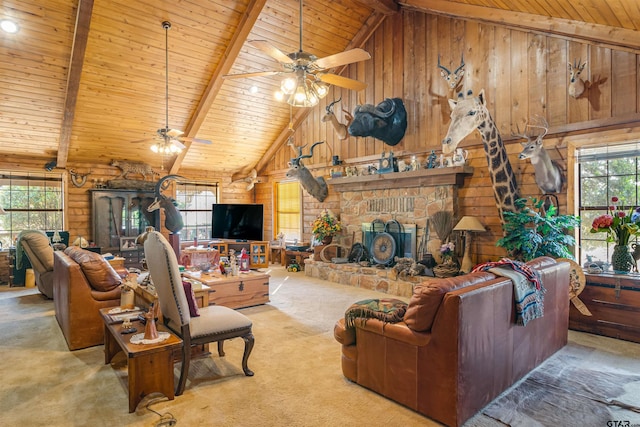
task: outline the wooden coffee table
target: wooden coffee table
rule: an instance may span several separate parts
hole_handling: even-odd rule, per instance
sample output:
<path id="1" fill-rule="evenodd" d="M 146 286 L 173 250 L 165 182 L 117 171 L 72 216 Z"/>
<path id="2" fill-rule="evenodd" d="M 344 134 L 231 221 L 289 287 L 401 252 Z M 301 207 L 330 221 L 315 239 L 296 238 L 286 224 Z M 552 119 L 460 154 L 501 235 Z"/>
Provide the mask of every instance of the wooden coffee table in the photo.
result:
<path id="1" fill-rule="evenodd" d="M 122 334 L 122 322 L 113 323 L 108 313 L 111 308 L 102 308 L 100 313 L 104 322 L 104 342 L 105 364 L 109 364 L 114 356 L 122 350 L 127 357 L 128 373 L 129 413 L 134 412 L 137 406 L 145 396 L 155 392 L 159 392 L 165 395 L 170 400 L 174 400 L 174 364 L 173 351 L 181 348 L 183 341 L 171 332 L 168 340 L 155 344 L 132 344 L 130 341 L 133 334 Z M 145 326 L 139 321 L 132 321 L 132 325 L 138 329 L 137 333 L 144 333 Z M 157 326 L 158 331 L 168 331 L 160 325 Z"/>

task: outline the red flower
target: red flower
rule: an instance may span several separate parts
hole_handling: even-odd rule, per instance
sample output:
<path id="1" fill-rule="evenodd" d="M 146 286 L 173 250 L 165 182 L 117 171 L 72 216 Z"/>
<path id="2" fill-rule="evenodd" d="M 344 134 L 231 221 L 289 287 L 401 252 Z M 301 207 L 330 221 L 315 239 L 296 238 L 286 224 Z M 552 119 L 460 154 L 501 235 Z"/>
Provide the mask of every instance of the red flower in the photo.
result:
<path id="1" fill-rule="evenodd" d="M 619 200 L 619 198 L 615 196 L 614 195 L 611 199 L 611 200 L 613 203 L 617 203 Z"/>
<path id="2" fill-rule="evenodd" d="M 624 211 L 619 211 L 618 213 L 618 217 L 623 218 L 627 215 L 626 214 Z"/>

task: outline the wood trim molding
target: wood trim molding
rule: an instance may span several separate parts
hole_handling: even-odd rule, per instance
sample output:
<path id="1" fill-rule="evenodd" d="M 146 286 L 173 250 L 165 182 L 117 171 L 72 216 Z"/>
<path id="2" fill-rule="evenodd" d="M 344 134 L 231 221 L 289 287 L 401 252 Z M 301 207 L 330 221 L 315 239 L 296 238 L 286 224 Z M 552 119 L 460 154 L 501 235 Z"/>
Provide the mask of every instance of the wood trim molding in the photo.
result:
<path id="1" fill-rule="evenodd" d="M 241 20 L 224 53 L 221 61 L 208 84 L 194 113 L 186 127 L 185 132 L 185 136 L 191 138 L 195 137 L 203 123 L 209 111 L 223 84 L 223 80 L 222 76 L 230 71 L 234 63 L 260 14 L 266 3 L 266 0 L 252 0 L 248 6 Z M 169 168 L 170 174 L 176 174 L 180 168 L 183 161 L 191 145 L 191 141 L 185 141 L 185 148 L 177 156 L 173 163 Z"/>
<path id="2" fill-rule="evenodd" d="M 484 22 L 520 29 L 540 31 L 549 34 L 555 34 L 575 39 L 586 40 L 629 49 L 640 49 L 640 32 L 632 30 L 553 17 L 504 10 L 490 7 L 471 5 L 443 0 L 399 0 L 401 7 L 415 10 L 458 18 Z"/>
<path id="3" fill-rule="evenodd" d="M 59 137 L 59 142 L 57 158 L 57 167 L 63 168 L 66 167 L 73 123 L 75 114 L 75 109 L 86 49 L 90 26 L 94 0 L 79 0 L 78 4 L 74 36 L 68 73 L 63 114 Z"/>
<path id="4" fill-rule="evenodd" d="M 463 187 L 465 177 L 473 175 L 474 168 L 469 166 L 452 167 L 428 169 L 423 169 L 414 171 L 346 177 L 328 179 L 327 183 L 332 186 L 334 190 L 338 192 L 355 191 L 364 191 L 384 189 L 392 189 L 418 187 L 445 185 L 454 185 L 459 187 Z"/>

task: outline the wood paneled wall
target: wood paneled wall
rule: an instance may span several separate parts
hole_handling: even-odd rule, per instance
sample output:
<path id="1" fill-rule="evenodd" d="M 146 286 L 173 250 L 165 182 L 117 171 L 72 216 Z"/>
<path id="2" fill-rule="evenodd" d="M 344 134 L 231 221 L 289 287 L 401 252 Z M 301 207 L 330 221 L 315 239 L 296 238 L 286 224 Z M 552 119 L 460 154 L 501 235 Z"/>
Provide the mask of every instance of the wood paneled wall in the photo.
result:
<path id="1" fill-rule="evenodd" d="M 317 175 L 329 176 L 331 156 L 338 155 L 348 165 L 364 165 L 391 150 L 401 158 L 415 154 L 423 163 L 432 149 L 439 153 L 450 122 L 448 100 L 457 96 L 449 90 L 437 67 L 439 55 L 442 65 L 451 70 L 457 68 L 464 54 L 465 72 L 461 86 L 462 92 L 484 90 L 490 111 L 506 144 L 509 157 L 516 174 L 522 197 L 539 197 L 541 193 L 535 183 L 530 161 L 518 160 L 521 141 L 512 136 L 518 126 L 523 129 L 528 120 L 538 115 L 546 118 L 551 126 L 544 144 L 551 156 L 567 169 L 568 153 L 566 139 L 580 134 L 582 143 L 595 143 L 602 132 L 617 129 L 621 141 L 630 138 L 625 129 L 640 123 L 640 92 L 639 60 L 637 54 L 596 44 L 470 21 L 405 10 L 387 18 L 364 47 L 372 56 L 371 60 L 349 66 L 343 75 L 367 82 L 369 88 L 359 93 L 332 87 L 329 95 L 309 115 L 294 134 L 296 146 L 326 140 L 305 163 Z M 357 104 L 377 104 L 386 97 L 402 97 L 408 113 L 408 125 L 405 137 L 397 146 L 390 147 L 372 138 L 353 138 L 339 140 L 330 124 L 321 121 L 326 105 L 342 96 L 342 101 L 333 108 L 342 123 L 347 120 L 342 110 L 352 111 Z M 478 261 L 494 260 L 506 254 L 494 244 L 502 235 L 480 135 L 475 131 L 459 145 L 469 151 L 469 163 L 475 170 L 459 193 L 461 214 L 478 216 L 489 231 L 476 236 Z M 567 90 L 569 79 L 567 64 L 579 59 L 589 61 L 582 76 L 589 87 L 579 99 L 570 98 Z M 289 147 L 283 145 L 267 168 L 273 182 L 282 179 L 286 164 L 293 154 Z M 322 208 L 335 202 L 337 196 L 330 188 L 329 198 L 322 205 L 305 195 L 305 238 L 310 237 L 308 225 Z M 561 213 L 573 213 L 573 206 L 568 206 L 567 189 L 573 192 L 573 183 L 570 179 L 564 192 L 559 195 Z"/>
<path id="2" fill-rule="evenodd" d="M 106 165 L 84 164 L 68 164 L 68 168 L 82 174 L 91 172 L 84 186 L 76 187 L 72 184 L 68 173 L 65 184 L 66 188 L 65 195 L 65 228 L 69 231 L 71 241 L 80 235 L 89 241 L 93 240 L 92 231 L 92 211 L 90 190 L 98 183 L 103 183 L 117 177 L 121 173 L 118 168 Z M 181 171 L 180 175 L 189 180 L 200 181 L 210 183 L 219 183 L 219 194 L 221 203 L 254 203 L 252 192 L 246 192 L 243 185 L 231 184 L 231 176 L 216 176 L 206 171 Z M 45 163 L 51 159 L 43 159 L 25 158 L 16 156 L 0 159 L 0 170 L 19 170 L 42 171 Z M 55 173 L 62 169 L 54 169 Z"/>

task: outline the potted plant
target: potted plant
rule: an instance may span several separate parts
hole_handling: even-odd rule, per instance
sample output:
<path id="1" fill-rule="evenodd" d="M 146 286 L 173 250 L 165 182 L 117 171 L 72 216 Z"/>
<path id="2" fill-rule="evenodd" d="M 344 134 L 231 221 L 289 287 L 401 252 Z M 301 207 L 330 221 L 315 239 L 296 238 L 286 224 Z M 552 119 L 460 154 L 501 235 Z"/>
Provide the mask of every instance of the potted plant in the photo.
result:
<path id="1" fill-rule="evenodd" d="M 629 251 L 629 241 L 631 237 L 640 235 L 640 208 L 632 208 L 627 211 L 618 208 L 619 198 L 614 196 L 611 200 L 611 206 L 609 206 L 609 213 L 601 215 L 595 218 L 592 224 L 591 233 L 607 232 L 607 242 L 615 243 L 614 249 L 611 262 L 614 272 L 624 273 L 630 271 L 635 264 L 635 260 Z"/>
<path id="2" fill-rule="evenodd" d="M 514 202 L 519 211 L 515 212 L 505 211 L 503 228 L 505 236 L 497 241 L 496 245 L 505 248 L 511 258 L 521 261 L 529 261 L 540 256 L 550 256 L 556 258 L 574 258 L 568 247 L 575 245 L 575 237 L 568 233 L 580 225 L 580 217 L 572 215 L 557 215 L 557 207 L 552 204 L 545 209 L 545 201 L 534 198 L 521 198 Z M 530 206 L 526 205 L 530 202 Z"/>
<path id="3" fill-rule="evenodd" d="M 316 241 L 322 242 L 324 244 L 329 244 L 336 233 L 342 231 L 342 226 L 339 220 L 334 215 L 330 214 L 327 210 L 323 210 L 321 214 L 312 222 L 312 233 Z"/>

